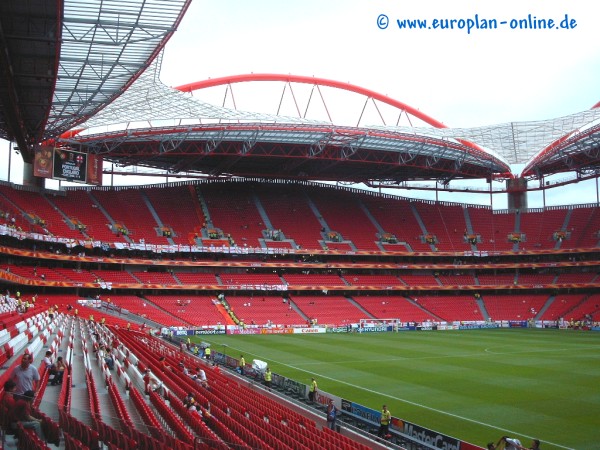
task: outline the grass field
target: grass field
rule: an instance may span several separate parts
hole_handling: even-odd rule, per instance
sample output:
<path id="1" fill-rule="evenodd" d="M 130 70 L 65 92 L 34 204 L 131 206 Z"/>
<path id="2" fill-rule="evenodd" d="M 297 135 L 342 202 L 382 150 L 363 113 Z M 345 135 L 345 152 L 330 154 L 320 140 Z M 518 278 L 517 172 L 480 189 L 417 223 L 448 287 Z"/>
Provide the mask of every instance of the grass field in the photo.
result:
<path id="1" fill-rule="evenodd" d="M 202 337 L 202 341 L 211 342 L 214 349 L 238 358 L 241 352 L 249 363 L 255 358 L 267 361 L 274 372 L 308 384 L 311 376 L 316 377 L 320 389 L 375 409 L 386 403 L 395 416 L 481 446 L 505 434 L 521 438 L 523 444 L 529 445 L 531 438 L 540 438 L 543 449 L 600 449 L 600 333 L 561 330 L 511 329 L 482 330 L 349 334 L 219 336 Z"/>

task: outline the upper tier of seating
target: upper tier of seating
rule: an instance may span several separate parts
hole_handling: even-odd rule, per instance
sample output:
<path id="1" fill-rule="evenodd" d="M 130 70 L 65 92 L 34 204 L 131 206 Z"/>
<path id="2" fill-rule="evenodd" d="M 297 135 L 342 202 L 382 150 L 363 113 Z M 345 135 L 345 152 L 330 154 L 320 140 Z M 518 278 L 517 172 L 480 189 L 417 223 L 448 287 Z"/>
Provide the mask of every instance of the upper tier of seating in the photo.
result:
<path id="1" fill-rule="evenodd" d="M 598 222 L 598 207 L 567 207 L 528 212 L 493 212 L 490 208 L 441 203 L 414 201 L 342 189 L 286 184 L 231 183 L 184 186 L 78 190 L 69 190 L 60 194 L 44 194 L 0 184 L 0 209 L 4 209 L 26 230 L 78 239 L 88 237 L 107 242 L 144 241 L 148 243 L 167 244 L 171 238 L 175 243 L 187 244 L 202 236 L 202 227 L 208 227 L 207 219 L 239 246 L 259 247 L 265 229 L 281 230 L 283 236 L 303 248 L 320 250 L 340 239 L 348 242 L 343 249 L 349 250 L 381 251 L 386 248 L 405 251 L 470 251 L 473 245 L 464 238 L 467 231 L 478 238 L 474 244 L 478 251 L 500 251 L 597 247 L 600 240 Z M 400 242 L 400 247 L 389 248 L 389 242 Z M 338 237 L 329 240 L 328 232 L 337 233 Z M 80 231 L 74 224 L 83 225 Z"/>

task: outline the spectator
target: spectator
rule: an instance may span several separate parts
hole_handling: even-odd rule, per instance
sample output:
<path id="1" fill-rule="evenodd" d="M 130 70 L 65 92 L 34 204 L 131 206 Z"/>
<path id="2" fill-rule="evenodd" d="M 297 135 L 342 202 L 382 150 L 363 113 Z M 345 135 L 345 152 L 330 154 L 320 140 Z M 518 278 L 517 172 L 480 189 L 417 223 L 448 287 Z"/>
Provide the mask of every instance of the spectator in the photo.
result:
<path id="1" fill-rule="evenodd" d="M 16 400 L 13 395 L 16 387 L 16 383 L 12 380 L 7 380 L 4 384 L 4 395 L 2 399 L 2 407 L 5 408 L 9 412 L 13 410 Z"/>
<path id="2" fill-rule="evenodd" d="M 188 375 L 189 377 L 189 372 L 187 368 L 183 362 L 180 362 L 179 365 L 180 370 L 181 370 L 184 375 Z"/>
<path id="3" fill-rule="evenodd" d="M 187 409 L 191 407 L 189 406 L 195 405 L 195 399 L 192 393 L 190 393 L 184 398 L 183 403 Z"/>
<path id="4" fill-rule="evenodd" d="M 171 369 L 170 365 L 167 364 L 166 358 L 167 357 L 163 356 L 159 358 L 159 360 L 160 366 L 162 371 L 164 372 Z"/>
<path id="5" fill-rule="evenodd" d="M 50 371 L 51 374 L 55 373 L 54 372 L 54 364 L 52 360 L 52 351 L 46 351 L 45 355 L 42 361 L 46 369 Z"/>
<path id="6" fill-rule="evenodd" d="M 106 349 L 104 344 L 100 344 L 99 348 L 98 346 L 97 354 L 98 358 L 105 358 L 106 354 Z M 98 337 L 96 334 L 96 339 L 98 339 Z"/>
<path id="7" fill-rule="evenodd" d="M 383 404 L 380 420 L 380 427 L 378 431 L 378 437 L 387 439 L 389 434 L 389 425 L 391 421 L 392 416 L 390 411 L 388 410 L 387 405 Z"/>
<path id="8" fill-rule="evenodd" d="M 327 408 L 327 422 L 328 426 L 331 430 L 335 430 L 336 428 L 336 421 L 338 412 L 337 408 L 334 403 L 333 399 L 329 399 L 329 402 Z"/>
<path id="9" fill-rule="evenodd" d="M 55 376 L 51 383 L 53 385 L 62 384 L 64 373 L 66 367 L 64 363 L 63 358 L 61 355 L 57 360 L 55 364 Z"/>
<path id="10" fill-rule="evenodd" d="M 196 373 L 193 377 L 194 380 L 199 384 L 206 388 L 208 388 L 208 383 L 206 374 L 204 370 L 199 367 L 196 368 Z"/>
<path id="11" fill-rule="evenodd" d="M 143 378 L 145 389 L 145 393 L 148 394 L 152 391 L 156 392 L 160 391 L 162 387 L 162 383 L 152 374 L 150 369 L 147 369 Z"/>
<path id="12" fill-rule="evenodd" d="M 25 354 L 22 358 L 20 366 L 16 366 L 12 373 L 10 378 L 16 383 L 15 394 L 21 395 L 28 391 L 35 391 L 37 387 L 37 384 L 40 380 L 39 373 L 37 369 L 31 365 L 32 359 L 30 355 Z"/>
<path id="13" fill-rule="evenodd" d="M 106 355 L 104 358 L 105 363 L 106 363 L 109 370 L 114 370 L 115 362 L 113 357 L 111 353 L 109 352 L 108 351 Z"/>
<path id="14" fill-rule="evenodd" d="M 41 424 L 41 420 L 33 416 L 33 410 L 32 403 L 35 397 L 35 392 L 31 390 L 27 390 L 22 395 L 20 399 L 16 401 L 14 409 L 12 411 L 12 420 L 13 426 L 20 422 L 25 429 L 33 429 L 39 438 L 43 440 L 44 436 L 42 432 Z"/>

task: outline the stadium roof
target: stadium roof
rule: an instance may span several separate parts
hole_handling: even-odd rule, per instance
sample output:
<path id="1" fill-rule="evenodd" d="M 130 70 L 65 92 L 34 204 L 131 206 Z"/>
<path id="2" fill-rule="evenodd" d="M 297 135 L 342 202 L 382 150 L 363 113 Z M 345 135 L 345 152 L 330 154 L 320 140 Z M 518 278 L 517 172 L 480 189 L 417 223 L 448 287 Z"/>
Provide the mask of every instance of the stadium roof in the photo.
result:
<path id="1" fill-rule="evenodd" d="M 572 148 L 589 152 L 598 147 L 593 140 L 579 140 L 589 134 L 586 128 L 600 121 L 600 109 L 596 108 L 556 119 L 510 123 L 473 128 L 447 128 L 439 122 L 402 103 L 363 88 L 330 80 L 292 75 L 262 74 L 249 74 L 202 81 L 177 88 L 168 87 L 160 82 L 157 71 L 148 71 L 121 97 L 83 125 L 88 131 L 67 141 L 72 144 L 82 144 L 96 152 L 105 153 L 105 158 L 123 166 L 139 165 L 178 172 L 203 173 L 211 175 L 272 176 L 276 175 L 312 179 L 336 179 L 355 182 L 374 181 L 402 181 L 419 179 L 488 178 L 508 175 L 510 164 L 525 164 L 534 157 L 541 163 L 556 153 L 549 151 L 566 136 L 578 144 Z M 249 81 L 274 81 L 308 83 L 348 90 L 392 105 L 433 126 L 384 126 L 354 127 L 338 125 L 326 120 L 309 120 L 301 116 L 287 116 L 237 110 L 207 103 L 184 92 L 215 86 Z M 546 172 L 535 168 L 524 173 L 529 176 L 579 169 L 595 165 L 581 158 L 581 165 L 544 164 Z M 165 120 L 186 125 L 153 127 L 151 123 L 164 124 Z M 386 136 L 392 140 L 382 144 L 381 135 Z M 111 130 L 97 133 L 98 129 Z"/>
<path id="2" fill-rule="evenodd" d="M 26 2 L 0 2 L 0 63 L 2 68 L 0 90 L 0 137 L 18 142 L 26 161 L 31 162 L 33 146 L 78 128 L 78 135 L 62 139 L 64 144 L 104 155 L 105 159 L 124 167 L 138 165 L 178 173 L 195 173 L 211 175 L 286 177 L 329 180 L 402 182 L 407 180 L 511 177 L 509 164 L 527 164 L 522 174 L 531 178 L 564 171 L 593 172 L 598 168 L 600 110 L 596 104 L 592 109 L 556 119 L 509 123 L 472 128 L 449 128 L 405 104 L 364 88 L 330 80 L 291 75 L 249 74 L 202 81 L 178 88 L 169 88 L 159 81 L 160 58 L 156 58 L 176 28 L 191 0 L 134 0 L 126 2 L 115 0 L 60 0 L 56 2 L 30 0 Z M 185 92 L 212 86 L 255 81 L 275 81 L 333 87 L 366 97 L 369 101 L 386 103 L 406 114 L 420 119 L 428 126 L 351 125 L 335 123 L 330 118 L 311 120 L 303 116 L 283 116 L 276 112 L 242 111 L 208 103 Z M 147 70 L 154 60 L 154 70 Z"/>
<path id="3" fill-rule="evenodd" d="M 55 137 L 91 117 L 121 94 L 150 64 L 175 30 L 191 0 L 60 0 L 56 1 L 38 0 L 0 2 L 0 105 L 0 137 L 17 142 L 26 161 L 31 161 L 33 146 L 48 138 Z"/>

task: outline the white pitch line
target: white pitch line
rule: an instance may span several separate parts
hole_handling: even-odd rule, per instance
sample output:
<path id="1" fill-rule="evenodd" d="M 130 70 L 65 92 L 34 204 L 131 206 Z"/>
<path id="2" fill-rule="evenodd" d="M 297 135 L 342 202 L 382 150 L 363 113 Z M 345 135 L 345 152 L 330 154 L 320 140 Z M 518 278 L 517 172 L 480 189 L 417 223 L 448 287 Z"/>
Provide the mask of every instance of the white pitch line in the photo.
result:
<path id="1" fill-rule="evenodd" d="M 584 347 L 565 348 L 555 349 L 531 349 L 519 351 L 501 352 L 494 352 L 492 347 L 487 348 L 480 352 L 464 354 L 436 355 L 424 356 L 408 357 L 404 356 L 392 358 L 392 357 L 372 359 L 368 359 L 336 361 L 331 361 L 327 363 L 346 364 L 356 363 L 375 362 L 411 361 L 419 360 L 436 359 L 444 359 L 460 357 L 480 357 L 490 355 L 506 355 L 528 353 L 536 353 L 559 352 L 587 349 L 600 349 L 600 346 L 586 346 Z M 320 365 L 324 362 L 316 361 L 303 363 L 304 366 L 309 365 Z"/>
<path id="2" fill-rule="evenodd" d="M 438 413 L 483 426 L 511 434 L 524 436 L 529 439 L 534 439 L 534 437 L 523 434 L 522 433 L 502 428 L 483 422 L 449 412 L 441 410 L 425 405 L 405 399 L 393 396 L 383 393 L 361 386 L 341 380 L 322 374 L 311 371 L 270 358 L 270 360 L 278 364 L 292 368 L 292 369 L 307 373 L 342 384 L 374 394 L 389 398 Z M 542 441 L 545 443 L 567 450 L 576 450 L 571 447 L 567 447 L 559 444 L 548 441 Z M 243 352 L 242 350 L 228 346 L 227 348 L 238 351 Z M 440 356 L 441 357 L 455 357 L 458 355 Z M 412 358 L 399 358 L 402 359 L 414 359 Z M 426 358 L 434 358 L 432 357 L 423 357 Z M 384 361 L 390 361 L 388 359 Z"/>
<path id="3" fill-rule="evenodd" d="M 487 427 L 511 434 L 524 436 L 530 439 L 534 439 L 534 437 L 523 434 L 522 433 L 502 428 L 480 421 L 441 410 L 405 399 L 393 396 L 360 386 L 351 383 L 314 372 L 310 372 L 299 367 L 277 361 L 273 361 L 278 363 L 300 371 L 313 374 L 323 378 L 329 379 L 335 382 L 347 385 L 351 387 L 396 400 L 409 404 L 438 413 Z M 568 450 L 574 450 L 573 448 L 564 446 L 559 444 L 548 441 L 542 441 L 551 445 Z"/>

